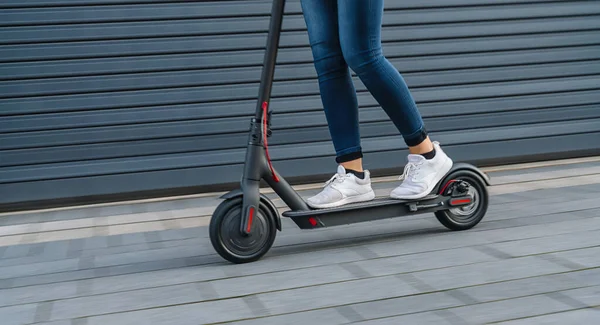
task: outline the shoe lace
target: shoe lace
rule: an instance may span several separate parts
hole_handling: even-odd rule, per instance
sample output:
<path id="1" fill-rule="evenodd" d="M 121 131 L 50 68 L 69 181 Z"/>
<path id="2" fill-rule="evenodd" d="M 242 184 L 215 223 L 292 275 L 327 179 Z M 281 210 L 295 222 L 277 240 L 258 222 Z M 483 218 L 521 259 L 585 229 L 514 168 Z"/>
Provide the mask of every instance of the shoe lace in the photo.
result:
<path id="1" fill-rule="evenodd" d="M 414 181 L 418 175 L 420 170 L 420 164 L 419 164 L 412 162 L 408 162 L 405 167 L 403 173 L 399 178 L 399 180 L 403 181 L 404 180 L 412 180 Z"/>
<path id="2" fill-rule="evenodd" d="M 331 184 L 342 183 L 348 176 L 349 175 L 345 175 L 336 173 L 326 182 L 325 183 L 322 187 L 326 187 Z"/>

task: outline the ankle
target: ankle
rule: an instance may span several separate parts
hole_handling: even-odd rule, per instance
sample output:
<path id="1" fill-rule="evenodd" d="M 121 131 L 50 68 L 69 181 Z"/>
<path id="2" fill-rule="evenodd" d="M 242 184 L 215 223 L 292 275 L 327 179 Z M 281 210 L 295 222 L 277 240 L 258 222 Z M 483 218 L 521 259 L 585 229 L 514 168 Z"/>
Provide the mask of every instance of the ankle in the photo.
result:
<path id="1" fill-rule="evenodd" d="M 365 172 L 363 171 L 358 171 L 350 169 L 346 169 L 346 172 L 354 175 L 358 178 L 361 179 L 365 179 Z"/>
<path id="2" fill-rule="evenodd" d="M 364 172 L 364 170 L 362 164 L 362 160 L 361 158 L 346 162 L 343 162 L 339 165 L 341 165 L 347 170 L 351 170 L 359 172 Z"/>
<path id="3" fill-rule="evenodd" d="M 426 153 L 428 153 L 434 150 L 434 146 L 431 140 L 430 140 L 428 136 L 425 140 L 418 144 L 419 145 L 409 147 L 409 151 L 411 154 L 415 154 L 422 155 Z"/>
<path id="4" fill-rule="evenodd" d="M 436 155 L 436 151 L 434 147 L 430 152 L 428 152 L 421 154 L 425 159 L 429 160 L 433 159 Z"/>

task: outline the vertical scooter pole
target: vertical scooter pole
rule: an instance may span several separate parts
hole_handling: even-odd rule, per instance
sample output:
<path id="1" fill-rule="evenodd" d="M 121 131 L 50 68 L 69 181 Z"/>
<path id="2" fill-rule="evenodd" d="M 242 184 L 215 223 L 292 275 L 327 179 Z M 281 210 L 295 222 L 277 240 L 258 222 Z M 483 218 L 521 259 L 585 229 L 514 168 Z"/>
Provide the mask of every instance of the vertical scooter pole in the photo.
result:
<path id="1" fill-rule="evenodd" d="M 270 169 L 266 167 L 268 163 L 265 157 L 265 151 L 263 145 L 266 140 L 264 130 L 267 130 L 267 125 L 263 125 L 267 117 L 262 115 L 267 113 L 272 87 L 276 63 L 285 5 L 285 0 L 274 0 L 272 4 L 271 15 L 261 78 L 259 89 L 258 99 L 254 119 L 252 120 L 246 157 L 244 168 L 244 174 L 241 183 L 243 194 L 243 206 L 240 230 L 243 235 L 249 235 L 251 232 L 253 218 L 257 215 L 260 202 L 260 180 Z"/>
<path id="2" fill-rule="evenodd" d="M 259 121 L 261 120 L 263 103 L 269 103 L 273 81 L 280 38 L 284 13 L 285 0 L 274 0 L 272 6 L 270 22 L 265 52 L 262 72 L 255 117 Z"/>

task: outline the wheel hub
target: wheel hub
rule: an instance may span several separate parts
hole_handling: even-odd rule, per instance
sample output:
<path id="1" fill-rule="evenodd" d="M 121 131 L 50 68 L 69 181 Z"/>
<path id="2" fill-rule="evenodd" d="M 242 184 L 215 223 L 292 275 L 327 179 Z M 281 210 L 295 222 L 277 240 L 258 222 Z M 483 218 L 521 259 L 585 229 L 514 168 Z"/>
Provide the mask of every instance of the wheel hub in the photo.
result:
<path id="1" fill-rule="evenodd" d="M 247 236 L 240 231 L 241 213 L 241 209 L 234 209 L 225 216 L 221 229 L 221 239 L 224 247 L 234 255 L 243 256 L 252 255 L 261 249 L 268 239 L 268 224 L 263 215 L 259 212 L 257 212 L 253 219 L 250 233 Z"/>
<path id="2" fill-rule="evenodd" d="M 449 209 L 452 214 L 463 216 L 468 216 L 474 213 L 478 207 L 479 205 L 479 195 L 477 191 L 471 186 L 469 186 L 469 188 L 466 194 L 471 197 L 472 201 L 471 204 L 465 205 L 460 207 Z"/>

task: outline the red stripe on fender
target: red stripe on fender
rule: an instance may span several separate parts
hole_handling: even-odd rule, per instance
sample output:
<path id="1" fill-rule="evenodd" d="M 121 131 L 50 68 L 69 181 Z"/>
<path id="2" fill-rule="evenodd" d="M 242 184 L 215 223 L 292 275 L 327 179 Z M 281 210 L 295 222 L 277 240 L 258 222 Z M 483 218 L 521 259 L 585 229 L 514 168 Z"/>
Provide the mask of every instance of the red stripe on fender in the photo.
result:
<path id="1" fill-rule="evenodd" d="M 246 229 L 249 234 L 251 232 L 252 220 L 253 222 L 254 209 L 253 207 L 250 207 L 249 212 L 249 218 L 248 222 L 247 229 Z"/>

